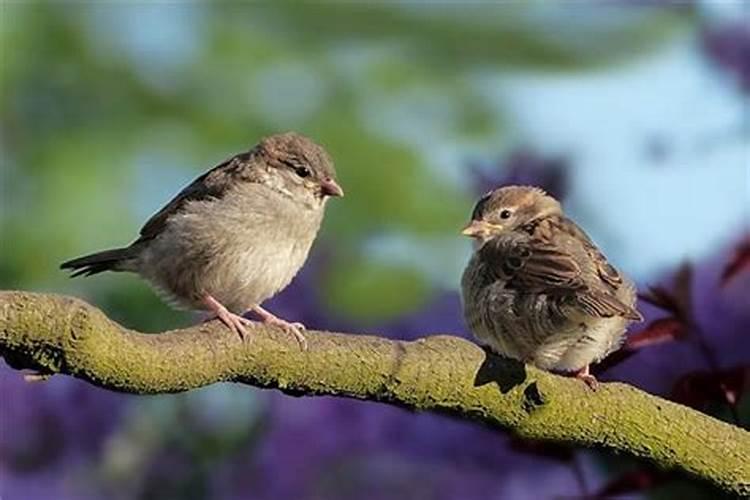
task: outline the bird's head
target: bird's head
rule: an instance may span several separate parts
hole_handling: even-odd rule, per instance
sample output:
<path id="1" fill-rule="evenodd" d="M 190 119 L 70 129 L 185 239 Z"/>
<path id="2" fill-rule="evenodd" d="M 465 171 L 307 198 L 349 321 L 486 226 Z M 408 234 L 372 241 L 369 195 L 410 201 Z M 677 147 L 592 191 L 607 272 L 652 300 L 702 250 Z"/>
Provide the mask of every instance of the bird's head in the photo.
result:
<path id="1" fill-rule="evenodd" d="M 479 242 L 483 242 L 497 236 L 517 229 L 537 219 L 563 213 L 558 201 L 539 188 L 528 186 L 505 186 L 489 192 L 478 201 L 473 211 L 470 223 L 462 231 L 463 235 L 471 237 Z"/>
<path id="2" fill-rule="evenodd" d="M 256 154 L 260 155 L 268 166 L 278 184 L 277 188 L 295 197 L 311 198 L 321 202 L 330 197 L 341 197 L 345 194 L 338 183 L 333 162 L 330 156 L 322 147 L 303 135 L 292 132 L 265 137 L 255 149 Z"/>

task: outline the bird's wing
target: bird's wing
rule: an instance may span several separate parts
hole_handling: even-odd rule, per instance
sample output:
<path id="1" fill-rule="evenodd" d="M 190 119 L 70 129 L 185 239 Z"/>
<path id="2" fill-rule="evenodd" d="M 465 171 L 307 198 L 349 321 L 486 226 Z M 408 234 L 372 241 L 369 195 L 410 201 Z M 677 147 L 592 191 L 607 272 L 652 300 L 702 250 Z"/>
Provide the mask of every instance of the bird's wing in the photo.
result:
<path id="1" fill-rule="evenodd" d="M 488 241 L 479 251 L 483 260 L 489 263 L 492 269 L 497 272 L 516 288 L 532 292 L 540 292 L 553 290 L 564 291 L 575 291 L 585 287 L 581 274 L 581 269 L 572 256 L 564 251 L 535 238 L 505 238 L 499 237 Z"/>
<path id="2" fill-rule="evenodd" d="M 636 312 L 617 298 L 613 292 L 602 286 L 596 287 L 586 283 L 582 268 L 571 253 L 553 244 L 537 238 L 497 238 L 488 242 L 479 250 L 484 258 L 497 273 L 505 278 L 508 286 L 514 288 L 522 293 L 545 293 L 558 299 L 561 306 L 575 308 L 591 316 L 602 317 L 622 316 L 635 319 Z"/>
<path id="3" fill-rule="evenodd" d="M 581 243 L 584 250 L 591 260 L 598 275 L 602 281 L 614 290 L 618 289 L 623 283 L 623 278 L 614 266 L 611 265 L 589 237 L 576 223 L 569 219 L 562 217 L 557 225 L 559 230 L 571 236 Z"/>
<path id="4" fill-rule="evenodd" d="M 226 160 L 200 176 L 182 190 L 169 202 L 149 219 L 140 230 L 140 236 L 136 243 L 152 239 L 159 235 L 163 230 L 169 218 L 180 211 L 188 201 L 198 201 L 213 198 L 221 198 L 224 194 L 236 181 L 242 174 L 242 167 L 247 164 L 248 153 L 242 153 Z"/>

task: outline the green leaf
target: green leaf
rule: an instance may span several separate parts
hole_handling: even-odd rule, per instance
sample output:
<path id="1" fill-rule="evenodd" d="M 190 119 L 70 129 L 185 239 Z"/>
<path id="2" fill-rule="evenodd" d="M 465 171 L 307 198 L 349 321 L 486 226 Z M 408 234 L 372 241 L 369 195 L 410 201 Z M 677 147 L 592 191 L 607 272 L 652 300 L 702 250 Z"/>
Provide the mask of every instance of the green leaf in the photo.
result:
<path id="1" fill-rule="evenodd" d="M 398 315 L 414 309 L 424 303 L 429 287 L 424 277 L 412 269 L 372 262 L 363 259 L 341 263 L 329 271 L 325 285 L 326 298 L 331 308 L 360 322 L 373 322 Z"/>

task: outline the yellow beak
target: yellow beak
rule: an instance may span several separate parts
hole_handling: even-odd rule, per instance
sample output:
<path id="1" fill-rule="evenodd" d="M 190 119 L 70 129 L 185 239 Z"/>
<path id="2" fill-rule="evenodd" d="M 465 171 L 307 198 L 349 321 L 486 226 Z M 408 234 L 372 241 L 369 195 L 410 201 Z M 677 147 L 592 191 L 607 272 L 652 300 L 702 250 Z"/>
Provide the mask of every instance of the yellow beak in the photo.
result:
<path id="1" fill-rule="evenodd" d="M 479 238 L 488 235 L 492 232 L 502 228 L 501 227 L 479 220 L 472 220 L 461 232 L 461 234 L 470 237 L 475 238 Z"/>

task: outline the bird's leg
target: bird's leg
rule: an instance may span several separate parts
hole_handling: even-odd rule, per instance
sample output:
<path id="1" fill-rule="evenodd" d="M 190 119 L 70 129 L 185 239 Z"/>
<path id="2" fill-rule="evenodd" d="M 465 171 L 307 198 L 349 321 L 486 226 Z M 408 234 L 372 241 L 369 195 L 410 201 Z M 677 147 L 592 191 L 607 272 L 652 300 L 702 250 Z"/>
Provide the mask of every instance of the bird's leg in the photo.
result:
<path id="1" fill-rule="evenodd" d="M 598 381 L 594 375 L 590 374 L 589 365 L 586 365 L 575 373 L 575 377 L 581 380 L 589 386 L 593 391 L 597 390 L 598 386 Z"/>
<path id="2" fill-rule="evenodd" d="M 252 321 L 244 317 L 231 312 L 222 304 L 210 295 L 206 294 L 203 299 L 203 304 L 222 322 L 229 328 L 236 333 L 243 339 L 247 333 L 245 326 L 252 325 Z"/>
<path id="3" fill-rule="evenodd" d="M 251 310 L 255 312 L 264 323 L 278 326 L 287 332 L 293 334 L 299 343 L 302 350 L 307 350 L 307 340 L 302 332 L 305 330 L 305 326 L 300 322 L 291 323 L 276 316 L 258 305 L 251 308 Z"/>

